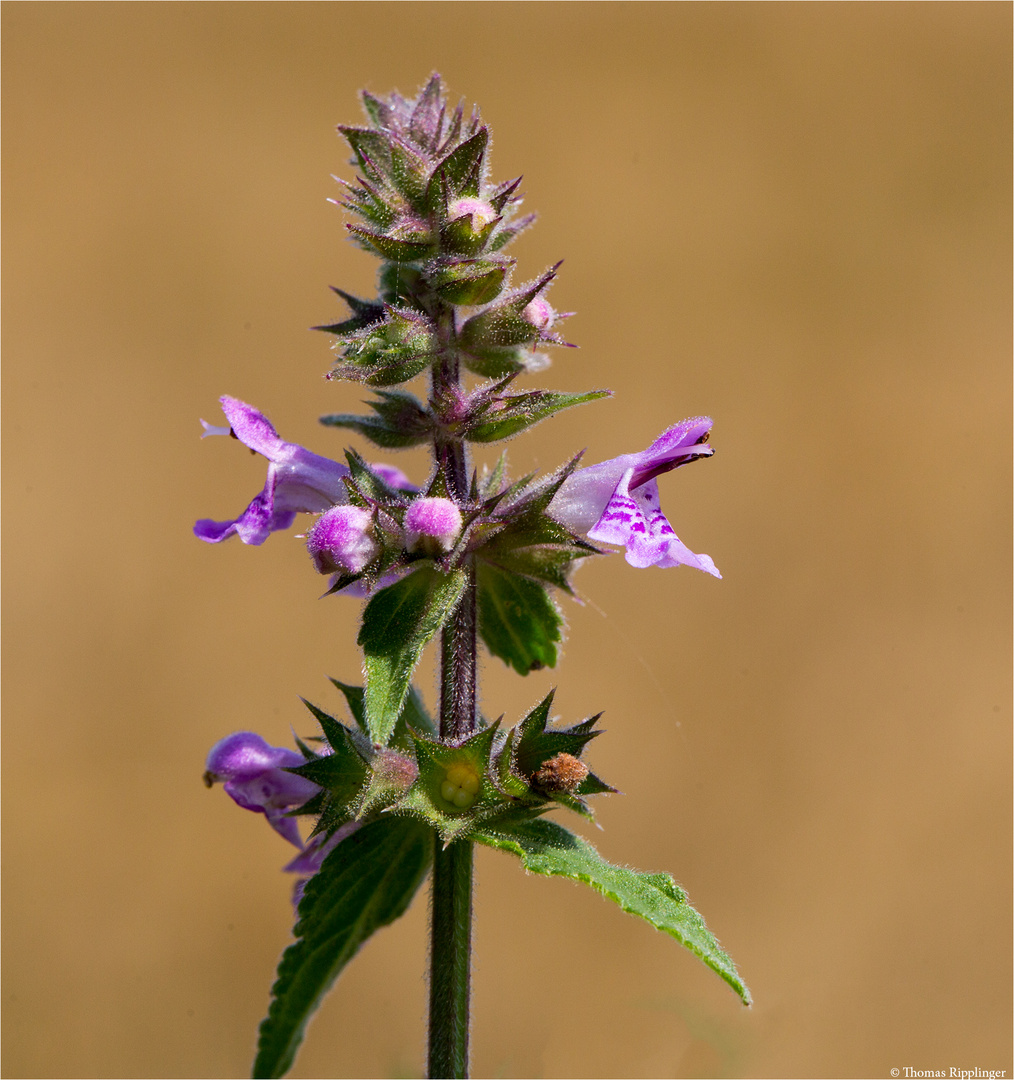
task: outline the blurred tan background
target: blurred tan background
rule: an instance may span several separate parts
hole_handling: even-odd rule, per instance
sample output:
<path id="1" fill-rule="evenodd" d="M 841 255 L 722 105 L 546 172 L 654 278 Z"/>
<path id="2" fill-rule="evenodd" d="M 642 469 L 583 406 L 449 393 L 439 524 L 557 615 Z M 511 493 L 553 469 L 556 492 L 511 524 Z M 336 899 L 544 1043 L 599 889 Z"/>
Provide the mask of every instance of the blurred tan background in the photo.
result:
<path id="1" fill-rule="evenodd" d="M 573 884 L 525 877 L 504 855 L 479 855 L 473 1072 L 482 1077 L 888 1076 L 890 1069 L 1010 1069 L 1010 339 L 1009 208 L 1011 7 L 1005 3 L 807 4 L 9 4 L 4 5 L 5 869 L 5 1076 L 226 1077 L 245 1075 L 290 915 L 285 843 L 200 780 L 206 749 L 228 731 L 250 726 L 277 743 L 315 730 L 296 695 L 339 708 L 324 676 L 356 677 L 355 602 L 328 598 L 291 532 L 257 548 L 204 546 L 189 534 L 194 518 L 235 516 L 263 483 L 263 464 L 223 440 L 199 441 L 199 416 L 218 423 L 217 396 L 226 391 L 265 408 L 285 437 L 338 458 L 343 436 L 316 425 L 319 413 L 354 409 L 363 392 L 323 381 L 329 341 L 304 329 L 342 313 L 327 285 L 369 294 L 376 263 L 346 243 L 329 173 L 353 176 L 334 124 L 359 121 L 357 88 L 412 93 L 434 68 L 493 125 L 495 176 L 518 175 L 540 225 L 513 248 L 522 280 L 565 257 L 552 297 L 580 351 L 560 351 L 530 386 L 616 389 L 614 400 L 565 414 L 510 447 L 514 470 L 552 466 L 583 445 L 591 462 L 637 449 L 684 415 L 712 413 L 716 458 L 661 480 L 668 517 L 692 550 L 710 552 L 725 576 L 631 569 L 617 556 L 579 572 L 585 607 L 564 600 L 570 635 L 561 667 L 524 680 L 485 664 L 485 711 L 515 719 L 552 684 L 567 722 L 604 708 L 607 733 L 590 751 L 594 768 L 627 794 L 600 801 L 601 832 L 584 828 L 608 858 L 675 874 L 739 964 L 757 999 L 753 1011 L 677 945 Z M 405 919 L 377 937 L 347 971 L 311 1029 L 294 1076 L 419 1076 L 425 1038 L 425 895 Z M 422 457 L 393 459 L 420 476 Z"/>

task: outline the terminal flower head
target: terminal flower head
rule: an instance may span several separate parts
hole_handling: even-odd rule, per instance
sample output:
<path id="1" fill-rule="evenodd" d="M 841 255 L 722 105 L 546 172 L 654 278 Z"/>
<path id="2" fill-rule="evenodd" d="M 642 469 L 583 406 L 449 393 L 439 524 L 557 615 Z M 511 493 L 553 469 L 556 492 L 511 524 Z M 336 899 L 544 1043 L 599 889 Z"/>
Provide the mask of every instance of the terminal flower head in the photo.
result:
<path id="1" fill-rule="evenodd" d="M 710 556 L 692 553 L 679 539 L 661 510 L 656 477 L 699 458 L 713 455 L 713 449 L 706 444 L 713 423 L 709 417 L 694 417 L 674 426 L 661 435 L 643 452 L 623 455 L 602 463 L 575 471 L 564 483 L 550 504 L 549 513 L 567 527 L 593 541 L 624 546 L 627 562 L 636 567 L 689 565 L 721 578 Z"/>

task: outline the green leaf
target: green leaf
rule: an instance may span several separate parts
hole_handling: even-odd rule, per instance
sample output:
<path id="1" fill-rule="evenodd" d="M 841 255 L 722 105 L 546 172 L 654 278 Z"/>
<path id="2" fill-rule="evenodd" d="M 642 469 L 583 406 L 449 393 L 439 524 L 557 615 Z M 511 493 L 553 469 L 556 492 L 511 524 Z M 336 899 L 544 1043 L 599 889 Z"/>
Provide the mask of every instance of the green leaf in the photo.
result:
<path id="1" fill-rule="evenodd" d="M 365 707 L 367 729 L 374 741 L 386 745 L 393 732 L 407 694 L 411 677 L 425 646 L 443 626 L 455 609 L 465 587 L 465 572 L 459 569 L 444 574 L 429 564 L 374 595 L 366 607 L 358 640 L 365 653 L 364 669 L 366 674 Z"/>
<path id="2" fill-rule="evenodd" d="M 261 1025 L 253 1077 L 281 1077 L 291 1067 L 309 1018 L 346 964 L 373 933 L 404 914 L 428 870 L 433 851 L 432 832 L 423 823 L 408 817 L 387 817 L 363 827 L 338 844 L 306 886 L 294 932 L 298 940 L 287 948 L 280 961 L 268 1015 Z"/>
<path id="3" fill-rule="evenodd" d="M 652 874 L 610 864 L 587 842 L 554 822 L 542 820 L 505 823 L 493 822 L 479 827 L 472 835 L 473 840 L 519 855 L 527 871 L 550 876 L 563 876 L 589 885 L 620 906 L 624 911 L 641 917 L 685 946 L 724 979 L 748 1006 L 752 998 L 730 957 L 723 951 L 697 911 L 690 905 L 684 892 L 668 874 Z"/>
<path id="4" fill-rule="evenodd" d="M 491 410 L 483 415 L 473 424 L 466 428 L 464 436 L 468 441 L 487 443 L 507 439 L 564 409 L 610 396 L 610 391 L 594 391 L 576 394 L 545 391 L 533 391 L 528 393 L 504 396 L 498 401 L 496 411 Z"/>
<path id="5" fill-rule="evenodd" d="M 479 630 L 490 652 L 499 657 L 522 674 L 548 666 L 556 666 L 557 644 L 561 639 L 562 617 L 543 585 L 500 569 L 486 562 L 478 561 L 477 570 Z"/>
<path id="6" fill-rule="evenodd" d="M 410 731 L 436 737 L 437 727 L 426 709 L 421 695 L 415 686 L 410 686 L 397 722 L 391 745 L 402 749 L 411 750 L 414 745 Z M 334 678 L 330 678 L 331 683 L 342 692 L 355 722 L 365 732 L 365 696 L 363 687 L 345 684 Z"/>

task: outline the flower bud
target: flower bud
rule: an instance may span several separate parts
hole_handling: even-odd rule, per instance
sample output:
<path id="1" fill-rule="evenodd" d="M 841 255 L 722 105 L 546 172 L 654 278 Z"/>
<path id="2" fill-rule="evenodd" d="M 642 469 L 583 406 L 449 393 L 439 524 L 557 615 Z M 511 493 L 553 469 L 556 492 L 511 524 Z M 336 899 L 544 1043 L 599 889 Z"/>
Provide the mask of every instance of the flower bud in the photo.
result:
<path id="1" fill-rule="evenodd" d="M 472 197 L 461 197 L 449 203 L 447 210 L 448 220 L 442 230 L 442 248 L 446 251 L 469 255 L 477 254 L 482 250 L 500 219 L 494 207 L 486 201 Z"/>
<path id="2" fill-rule="evenodd" d="M 372 516 L 369 511 L 355 506 L 345 505 L 334 507 L 327 511 L 316 521 L 307 534 L 307 548 L 319 573 L 335 573 L 343 570 L 358 574 L 380 552 L 380 546 L 374 538 Z"/>
<path id="3" fill-rule="evenodd" d="M 482 229 L 498 216 L 494 208 L 488 203 L 480 199 L 465 197 L 452 201 L 448 208 L 448 215 L 451 220 L 459 219 L 467 215 L 471 220 L 471 229 L 478 234 Z"/>
<path id="4" fill-rule="evenodd" d="M 423 497 L 413 501 L 408 508 L 405 517 L 406 542 L 410 549 L 421 548 L 433 554 L 450 551 L 462 527 L 462 515 L 457 505 L 449 499 L 437 497 Z"/>
<path id="5" fill-rule="evenodd" d="M 556 317 L 556 312 L 548 302 L 541 295 L 535 297 L 524 309 L 522 313 L 524 319 L 537 329 L 541 331 L 550 329 Z"/>

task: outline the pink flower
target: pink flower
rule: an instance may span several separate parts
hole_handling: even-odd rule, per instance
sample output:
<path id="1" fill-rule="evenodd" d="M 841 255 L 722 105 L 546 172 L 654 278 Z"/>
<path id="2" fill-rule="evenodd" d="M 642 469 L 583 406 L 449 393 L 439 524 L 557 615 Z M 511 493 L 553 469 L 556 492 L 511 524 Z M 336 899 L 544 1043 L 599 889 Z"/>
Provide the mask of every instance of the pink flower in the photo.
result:
<path id="1" fill-rule="evenodd" d="M 267 458 L 269 462 L 266 484 L 238 518 L 224 521 L 201 519 L 192 528 L 196 536 L 210 543 L 218 543 L 236 534 L 246 544 L 261 545 L 272 532 L 290 528 L 298 512 L 320 512 L 349 501 L 344 480 L 350 473 L 347 466 L 315 454 L 296 444 L 285 442 L 262 412 L 235 398 L 223 396 L 220 400 L 230 427 L 217 427 L 202 421 L 206 435 L 233 435 L 246 446 Z M 391 486 L 412 491 L 417 490 L 395 466 L 379 465 L 373 467 Z"/>
<path id="2" fill-rule="evenodd" d="M 706 443 L 712 424 L 709 417 L 689 418 L 664 432 L 645 451 L 620 456 L 597 465 L 577 470 L 565 482 L 550 504 L 549 511 L 552 516 L 576 533 L 584 534 L 592 541 L 623 546 L 627 562 L 636 567 L 690 565 L 715 576 L 722 577 L 709 555 L 694 553 L 679 540 L 661 509 L 656 477 L 699 458 L 710 456 L 715 452 Z"/>
<path id="3" fill-rule="evenodd" d="M 374 538 L 372 513 L 355 505 L 333 506 L 316 521 L 307 534 L 307 548 L 319 573 L 336 573 L 340 568 L 353 573 L 359 573 L 380 553 L 380 546 Z"/>
<path id="4" fill-rule="evenodd" d="M 405 516 L 406 543 L 410 549 L 425 545 L 425 540 L 420 544 L 421 538 L 428 538 L 434 546 L 445 552 L 450 551 L 462 528 L 462 515 L 457 505 L 449 499 L 438 497 L 422 497 L 414 500 L 409 506 Z"/>

